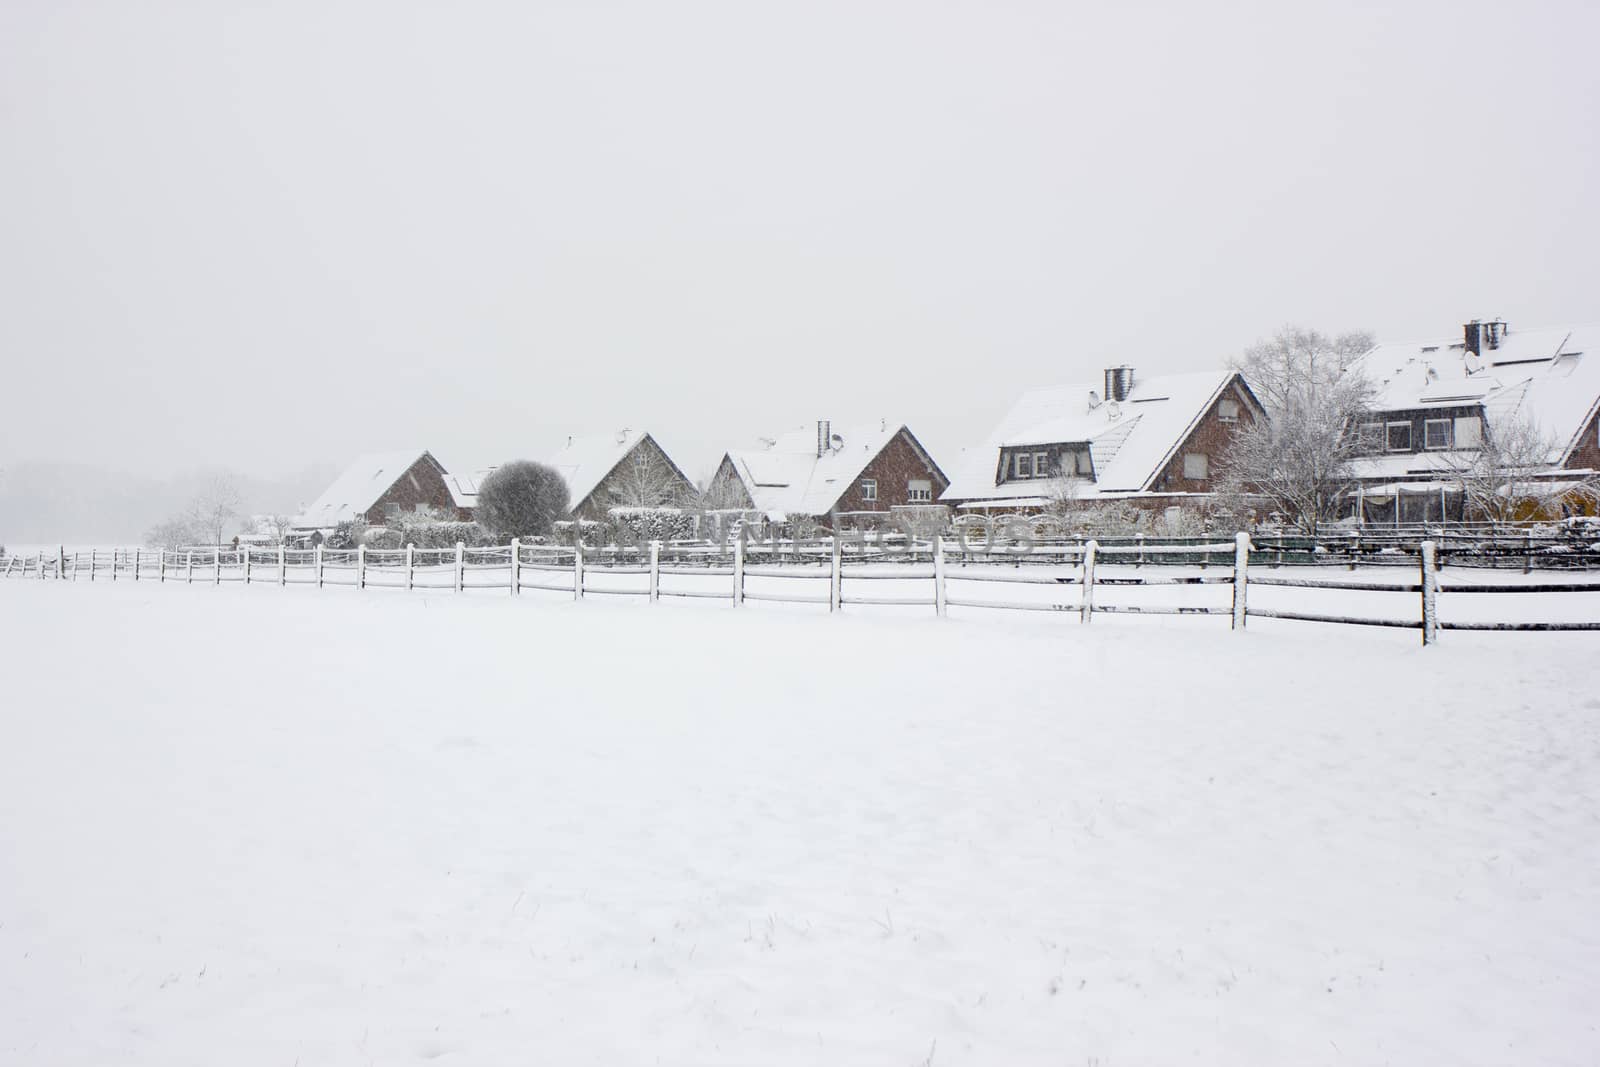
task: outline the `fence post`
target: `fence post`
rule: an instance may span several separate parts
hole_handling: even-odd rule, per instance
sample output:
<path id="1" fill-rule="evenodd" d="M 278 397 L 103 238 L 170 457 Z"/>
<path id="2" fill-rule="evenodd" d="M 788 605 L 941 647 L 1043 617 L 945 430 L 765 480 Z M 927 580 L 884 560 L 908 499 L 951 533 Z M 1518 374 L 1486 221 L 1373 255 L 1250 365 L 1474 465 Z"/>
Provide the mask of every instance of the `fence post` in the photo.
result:
<path id="1" fill-rule="evenodd" d="M 1525 575 L 1531 573 L 1531 568 L 1533 552 L 1533 544 L 1534 532 L 1531 526 L 1525 532 L 1525 537 L 1526 541 L 1523 572 Z"/>
<path id="2" fill-rule="evenodd" d="M 72 555 L 71 572 L 71 580 L 76 581 L 78 573 L 79 557 L 80 551 L 76 549 Z"/>
<path id="3" fill-rule="evenodd" d="M 56 577 L 59 581 L 65 577 L 65 570 L 66 562 L 64 546 L 58 546 L 58 550 L 56 574 Z"/>
<path id="4" fill-rule="evenodd" d="M 112 548 L 111 553 L 112 558 L 111 563 L 111 578 L 114 583 L 117 579 L 119 550 Z"/>
<path id="5" fill-rule="evenodd" d="M 458 541 L 455 547 L 455 591 L 459 593 L 464 590 L 464 571 L 465 567 L 464 556 L 464 542 Z"/>
<path id="6" fill-rule="evenodd" d="M 1438 626 L 1437 615 L 1437 571 L 1435 563 L 1435 544 L 1431 541 L 1423 541 L 1420 545 L 1422 628 L 1422 638 L 1424 646 L 1436 643 Z"/>
<path id="7" fill-rule="evenodd" d="M 660 557 L 661 544 L 660 540 L 651 540 L 649 547 L 649 602 L 654 603 L 659 601 Z"/>
<path id="8" fill-rule="evenodd" d="M 357 548 L 356 586 L 358 590 L 364 590 L 365 586 L 365 566 L 366 548 L 365 544 L 360 544 Z"/>
<path id="9" fill-rule="evenodd" d="M 1085 624 L 1091 622 L 1093 611 L 1093 596 L 1096 555 L 1098 546 L 1096 540 L 1090 539 L 1085 546 L 1082 564 L 1082 576 L 1083 594 L 1081 612 L 1081 622 Z"/>
<path id="10" fill-rule="evenodd" d="M 1136 533 L 1135 538 L 1138 549 L 1138 553 L 1136 559 L 1136 566 L 1140 566 L 1144 565 L 1146 561 L 1145 546 L 1145 533 Z"/>
<path id="11" fill-rule="evenodd" d="M 581 600 L 583 596 L 584 578 L 584 568 L 583 547 L 581 535 L 575 539 L 574 554 L 574 600 Z"/>
<path id="12" fill-rule="evenodd" d="M 830 612 L 836 612 L 841 610 L 842 604 L 842 543 L 836 531 L 832 539 L 829 605 Z"/>
<path id="13" fill-rule="evenodd" d="M 279 586 L 286 586 L 286 553 L 284 545 L 280 542 L 277 547 L 277 558 Z"/>
<path id="14" fill-rule="evenodd" d="M 1241 631 L 1246 628 L 1247 612 L 1247 590 L 1250 541 L 1249 533 L 1240 531 L 1236 536 L 1233 582 L 1232 629 Z"/>
<path id="15" fill-rule="evenodd" d="M 214 586 L 220 586 L 221 573 L 221 549 L 219 545 L 217 548 L 213 549 L 213 556 Z"/>
<path id="16" fill-rule="evenodd" d="M 241 557 L 243 584 L 247 586 L 251 581 L 251 574 L 252 564 L 251 551 L 247 546 L 237 550 Z"/>
<path id="17" fill-rule="evenodd" d="M 746 543 L 744 537 L 740 536 L 736 541 L 734 546 L 733 569 L 733 606 L 737 607 L 742 605 L 744 594 L 744 576 Z"/>
<path id="18" fill-rule="evenodd" d="M 193 552 L 191 550 L 186 552 L 186 584 L 192 584 L 193 580 Z M 91 581 L 92 579 L 92 571 L 91 573 Z"/>
<path id="19" fill-rule="evenodd" d="M 520 538 L 513 537 L 510 543 L 510 591 L 513 596 L 520 594 L 520 570 L 521 566 L 520 555 Z"/>
<path id="20" fill-rule="evenodd" d="M 166 572 L 166 550 L 162 548 L 158 550 L 158 582 L 164 583 Z"/>
<path id="21" fill-rule="evenodd" d="M 323 545 L 319 543 L 314 546 L 314 575 L 316 587 L 320 589 L 323 587 L 324 566 L 324 552 Z"/>
<path id="22" fill-rule="evenodd" d="M 414 543 L 408 543 L 405 547 L 405 587 L 407 591 L 412 591 L 414 584 Z"/>
<path id="23" fill-rule="evenodd" d="M 140 572 L 142 560 L 142 549 L 135 549 L 134 555 L 133 576 L 133 580 L 138 581 L 140 577 Z"/>
<path id="24" fill-rule="evenodd" d="M 932 545 L 934 576 L 935 607 L 937 616 L 945 617 L 947 613 L 946 590 L 946 577 L 945 572 L 946 566 L 941 535 L 936 533 L 932 539 Z"/>

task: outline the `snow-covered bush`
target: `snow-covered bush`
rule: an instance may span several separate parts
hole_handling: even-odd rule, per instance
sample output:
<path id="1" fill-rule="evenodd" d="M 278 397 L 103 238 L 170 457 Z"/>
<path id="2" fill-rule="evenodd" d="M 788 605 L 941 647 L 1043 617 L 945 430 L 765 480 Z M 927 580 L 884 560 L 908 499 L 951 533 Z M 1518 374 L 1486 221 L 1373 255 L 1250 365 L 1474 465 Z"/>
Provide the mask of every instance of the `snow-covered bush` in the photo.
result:
<path id="1" fill-rule="evenodd" d="M 570 503 L 569 489 L 561 474 L 552 467 L 531 461 L 519 460 L 502 465 L 490 473 L 479 486 L 476 520 L 503 542 L 513 537 L 526 538 L 549 534 L 554 523 L 565 515 Z"/>
<path id="2" fill-rule="evenodd" d="M 556 521 L 553 525 L 553 531 L 555 543 L 573 545 L 580 533 L 584 544 L 591 546 L 606 544 L 611 540 L 611 530 L 608 524 L 591 520 L 569 520 Z"/>

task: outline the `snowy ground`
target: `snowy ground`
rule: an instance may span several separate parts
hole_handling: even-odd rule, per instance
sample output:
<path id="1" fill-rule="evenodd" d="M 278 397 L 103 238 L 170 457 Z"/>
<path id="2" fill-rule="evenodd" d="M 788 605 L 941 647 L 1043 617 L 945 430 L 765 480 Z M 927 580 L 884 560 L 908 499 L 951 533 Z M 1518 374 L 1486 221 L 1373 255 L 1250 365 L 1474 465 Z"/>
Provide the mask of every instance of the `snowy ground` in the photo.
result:
<path id="1" fill-rule="evenodd" d="M 0 1062 L 22 1064 L 668 1063 L 673 1064 L 1591 1064 L 1600 1034 L 1600 643 L 1594 634 L 1449 634 L 1425 651 L 1412 633 L 1255 622 L 1240 636 L 1215 619 L 1111 619 L 1086 627 L 1056 614 L 826 616 L 811 610 L 438 593 L 0 581 Z"/>

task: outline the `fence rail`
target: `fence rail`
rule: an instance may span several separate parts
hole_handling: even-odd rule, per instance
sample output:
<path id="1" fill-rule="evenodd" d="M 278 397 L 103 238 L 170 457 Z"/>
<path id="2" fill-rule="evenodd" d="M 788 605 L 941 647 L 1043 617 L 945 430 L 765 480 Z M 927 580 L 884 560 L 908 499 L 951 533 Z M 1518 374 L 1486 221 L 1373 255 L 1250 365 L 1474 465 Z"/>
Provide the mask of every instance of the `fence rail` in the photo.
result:
<path id="1" fill-rule="evenodd" d="M 519 543 L 481 548 L 325 549 L 96 550 L 0 556 L 0 574 L 9 579 L 231 583 L 439 590 L 499 589 L 513 595 L 532 590 L 586 598 L 679 598 L 817 605 L 834 612 L 853 606 L 933 609 L 942 617 L 950 607 L 1076 614 L 1085 625 L 1097 615 L 1231 617 L 1232 628 L 1243 631 L 1250 618 L 1421 630 L 1424 644 L 1433 644 L 1440 631 L 1600 631 L 1600 584 L 1568 581 L 1505 584 L 1439 580 L 1441 548 L 1431 540 L 1421 541 L 1405 563 L 1417 567 L 1417 581 L 1385 581 L 1293 576 L 1277 568 L 1282 553 L 1241 533 L 1227 544 L 1212 540 L 1099 544 L 1096 540 L 984 552 L 939 537 L 907 542 L 894 551 L 836 539 L 764 545 L 652 544 L 605 550 Z M 1591 594 L 1583 619 L 1527 621 L 1439 619 L 1437 598 L 1484 594 L 1562 597 Z M 1399 618 L 1250 604 L 1250 588 L 1313 590 L 1316 596 L 1353 592 L 1414 595 L 1414 612 Z M 1138 604 L 1096 602 L 1096 591 L 1150 588 L 1205 589 L 1229 586 L 1228 603 Z M 1072 587 L 1075 599 L 1065 602 L 1026 598 L 1027 590 Z M 1199 567 L 1200 574 L 1142 573 L 1140 567 Z M 997 593 L 1009 587 L 1018 590 L 1012 599 L 981 595 L 985 586 Z M 1265 564 L 1275 573 L 1251 574 Z M 878 592 L 882 582 L 902 583 Z"/>

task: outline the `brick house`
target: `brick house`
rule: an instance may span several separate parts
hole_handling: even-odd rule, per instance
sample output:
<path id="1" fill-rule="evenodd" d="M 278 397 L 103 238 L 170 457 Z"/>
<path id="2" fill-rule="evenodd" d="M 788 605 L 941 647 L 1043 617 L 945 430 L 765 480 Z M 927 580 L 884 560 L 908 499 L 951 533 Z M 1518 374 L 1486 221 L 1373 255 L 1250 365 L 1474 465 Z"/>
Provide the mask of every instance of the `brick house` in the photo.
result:
<path id="1" fill-rule="evenodd" d="M 1512 330 L 1503 320 L 1465 323 L 1460 336 L 1430 341 L 1380 344 L 1361 358 L 1349 372 L 1365 376 L 1378 392 L 1372 409 L 1356 429 L 1364 453 L 1355 464 L 1360 486 L 1354 506 L 1368 522 L 1420 522 L 1463 518 L 1467 508 L 1462 474 L 1470 471 L 1485 440 L 1492 440 L 1496 430 L 1524 420 L 1550 439 L 1550 449 L 1529 479 L 1543 484 L 1557 503 L 1550 509 L 1592 514 L 1596 511 L 1592 487 L 1600 471 L 1600 325 L 1578 325 Z"/>
<path id="2" fill-rule="evenodd" d="M 545 462 L 561 473 L 569 488 L 569 508 L 574 516 L 585 520 L 605 521 L 612 507 L 682 507 L 692 505 L 699 495 L 694 485 L 649 432 L 624 429 L 613 433 L 569 437 L 565 446 Z"/>
<path id="3" fill-rule="evenodd" d="M 1151 509 L 1204 501 L 1214 490 L 1218 463 L 1236 432 L 1266 415 L 1240 374 L 1224 371 L 1141 377 L 1129 366 L 1106 369 L 1102 382 L 1028 391 L 1011 408 L 983 446 L 968 451 L 942 499 L 962 513 L 1039 511 L 1064 501 L 1120 501 Z"/>
<path id="4" fill-rule="evenodd" d="M 836 432 L 831 422 L 824 420 L 764 442 L 761 448 L 726 452 L 711 481 L 705 497 L 714 508 L 758 511 L 768 522 L 784 523 L 806 518 L 831 527 L 836 519 L 860 527 L 896 511 L 933 508 L 950 481 L 907 426 L 885 420 Z"/>
<path id="5" fill-rule="evenodd" d="M 470 504 L 457 482 L 427 450 L 362 455 L 295 519 L 293 529 L 303 531 L 329 530 L 346 521 L 359 521 L 380 526 L 391 512 L 432 508 L 461 521 L 471 520 Z"/>

